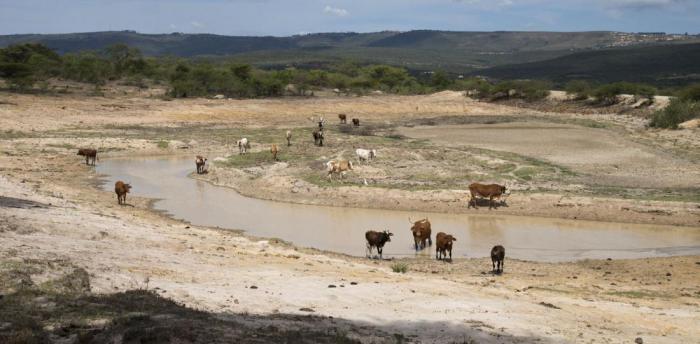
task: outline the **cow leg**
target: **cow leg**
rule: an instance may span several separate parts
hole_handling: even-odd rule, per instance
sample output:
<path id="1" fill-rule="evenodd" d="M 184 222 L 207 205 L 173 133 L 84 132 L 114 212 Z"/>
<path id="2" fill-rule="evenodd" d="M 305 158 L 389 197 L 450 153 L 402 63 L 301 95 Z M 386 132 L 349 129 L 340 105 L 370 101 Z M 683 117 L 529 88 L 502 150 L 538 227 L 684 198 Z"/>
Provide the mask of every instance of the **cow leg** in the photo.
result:
<path id="1" fill-rule="evenodd" d="M 452 251 L 453 250 L 449 249 L 449 256 L 450 262 L 452 259 Z"/>
<path id="2" fill-rule="evenodd" d="M 436 260 L 439 260 L 440 259 L 439 254 L 440 253 L 439 249 L 436 249 Z"/>
<path id="3" fill-rule="evenodd" d="M 496 264 L 495 260 L 492 259 L 492 272 L 495 272 L 496 270 Z"/>
<path id="4" fill-rule="evenodd" d="M 429 246 L 432 246 L 432 241 L 431 237 L 428 237 L 428 240 Z"/>
<path id="5" fill-rule="evenodd" d="M 380 261 L 382 258 L 383 260 L 382 251 L 383 253 L 383 249 L 382 247 L 378 247 L 377 249 L 378 251 Z"/>
<path id="6" fill-rule="evenodd" d="M 371 245 L 368 243 L 366 247 L 366 254 L 367 258 L 371 258 L 371 254 L 372 250 Z"/>
<path id="7" fill-rule="evenodd" d="M 490 210 L 496 207 L 494 207 L 493 196 L 490 196 L 489 199 L 489 210 Z"/>

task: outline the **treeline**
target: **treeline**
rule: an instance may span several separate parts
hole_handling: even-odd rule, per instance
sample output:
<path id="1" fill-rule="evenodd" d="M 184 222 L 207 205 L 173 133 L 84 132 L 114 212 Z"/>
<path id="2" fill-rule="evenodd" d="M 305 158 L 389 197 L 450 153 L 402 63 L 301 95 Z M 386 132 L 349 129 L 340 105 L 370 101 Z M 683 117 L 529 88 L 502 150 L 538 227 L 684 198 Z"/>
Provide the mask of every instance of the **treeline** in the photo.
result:
<path id="1" fill-rule="evenodd" d="M 6 81 L 10 89 L 21 91 L 30 89 L 52 78 L 82 82 L 99 86 L 111 81 L 121 80 L 130 85 L 147 87 L 148 82 L 166 84 L 169 89 L 169 95 L 176 97 L 188 97 L 209 96 L 217 94 L 239 98 L 280 96 L 286 94 L 307 95 L 315 89 L 338 89 L 344 92 L 362 94 L 372 90 L 401 94 L 421 94 L 446 89 L 453 85 L 453 80 L 445 72 L 437 72 L 423 77 L 411 75 L 406 69 L 385 65 L 366 65 L 350 62 L 343 62 L 320 69 L 305 69 L 289 68 L 281 70 L 266 70 L 228 60 L 203 60 L 162 57 L 144 57 L 138 49 L 121 44 L 114 45 L 102 51 L 91 51 L 61 55 L 40 44 L 19 44 L 0 49 L 0 77 Z"/>

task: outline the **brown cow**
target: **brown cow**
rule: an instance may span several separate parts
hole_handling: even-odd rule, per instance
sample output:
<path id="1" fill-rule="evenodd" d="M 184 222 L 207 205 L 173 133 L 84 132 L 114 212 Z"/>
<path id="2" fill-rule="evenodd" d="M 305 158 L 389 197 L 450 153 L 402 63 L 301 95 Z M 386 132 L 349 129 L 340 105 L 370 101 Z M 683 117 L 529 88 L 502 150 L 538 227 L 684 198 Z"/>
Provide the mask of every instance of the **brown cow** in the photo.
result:
<path id="1" fill-rule="evenodd" d="M 492 272 L 497 273 L 502 273 L 503 271 L 504 259 L 505 255 L 505 251 L 504 246 L 498 245 L 493 247 L 491 251 L 492 267 Z"/>
<path id="2" fill-rule="evenodd" d="M 130 191 L 131 187 L 132 186 L 121 181 L 117 181 L 115 184 L 115 191 L 118 197 L 118 204 L 122 205 L 127 203 L 126 202 L 126 194 Z"/>
<path id="3" fill-rule="evenodd" d="M 340 123 L 342 124 L 346 124 L 347 122 L 347 115 L 345 114 L 339 114 L 338 117 L 340 119 Z"/>
<path id="4" fill-rule="evenodd" d="M 430 221 L 426 218 L 415 222 L 412 222 L 409 217 L 409 222 L 413 223 L 411 229 L 414 238 L 415 250 L 419 250 L 419 243 L 422 249 L 426 247 L 426 240 L 428 241 L 428 245 L 432 245 L 431 232 L 431 225 Z"/>
<path id="5" fill-rule="evenodd" d="M 95 149 L 90 149 L 84 148 L 79 150 L 77 154 L 77 155 L 82 156 L 86 157 L 85 158 L 86 165 L 92 165 L 94 166 L 97 159 L 97 150 Z"/>
<path id="6" fill-rule="evenodd" d="M 471 197 L 468 207 L 469 209 L 472 205 L 477 210 L 477 196 L 484 198 L 489 198 L 490 203 L 489 205 L 489 209 L 495 208 L 493 200 L 496 198 L 500 198 L 506 194 L 506 187 L 501 185 L 495 184 L 489 184 L 489 185 L 477 183 L 472 183 L 469 186 Z"/>
<path id="7" fill-rule="evenodd" d="M 386 242 L 390 242 L 391 241 L 390 237 L 394 235 L 386 230 L 382 232 L 374 231 L 371 230 L 366 232 L 365 236 L 367 241 L 367 248 L 368 258 L 371 257 L 372 249 L 374 247 L 376 247 L 378 254 L 380 259 L 382 259 L 382 254 L 383 248 Z"/>
<path id="8" fill-rule="evenodd" d="M 449 252 L 449 256 L 450 262 L 452 259 L 452 247 L 453 241 L 458 241 L 454 236 L 447 234 L 443 232 L 439 232 L 436 236 L 436 259 L 439 260 L 442 258 L 444 260 Z"/>
<path id="9" fill-rule="evenodd" d="M 279 150 L 277 145 L 275 144 L 271 144 L 271 146 L 270 150 L 274 160 L 277 161 L 278 161 L 278 157 L 277 157 Z"/>
<path id="10" fill-rule="evenodd" d="M 352 122 L 355 127 L 359 127 L 360 125 L 360 120 L 358 118 L 354 118 L 353 117 Z"/>
<path id="11" fill-rule="evenodd" d="M 353 165 L 351 161 L 347 160 L 332 160 L 326 163 L 327 169 L 328 177 L 332 182 L 332 174 L 339 174 L 342 180 L 347 171 L 353 170 Z"/>
<path id="12" fill-rule="evenodd" d="M 198 155 L 197 155 L 195 160 L 196 168 L 196 173 L 198 174 L 202 174 L 206 172 L 205 169 L 207 159 L 205 157 Z"/>

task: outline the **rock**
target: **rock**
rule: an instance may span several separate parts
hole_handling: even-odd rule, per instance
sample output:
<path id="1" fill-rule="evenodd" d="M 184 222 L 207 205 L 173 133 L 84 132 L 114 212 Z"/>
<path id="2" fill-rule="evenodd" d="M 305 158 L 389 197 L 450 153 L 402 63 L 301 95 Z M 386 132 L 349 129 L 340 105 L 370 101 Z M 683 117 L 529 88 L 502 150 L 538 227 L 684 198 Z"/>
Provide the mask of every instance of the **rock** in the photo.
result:
<path id="1" fill-rule="evenodd" d="M 643 344 L 643 339 L 640 337 L 638 337 L 633 341 L 637 344 Z"/>
<path id="2" fill-rule="evenodd" d="M 540 302 L 539 304 L 548 308 L 557 309 L 561 309 L 561 308 L 554 305 L 550 303 L 544 302 Z"/>
<path id="3" fill-rule="evenodd" d="M 668 277 L 672 276 L 673 275 L 669 272 L 667 272 L 666 275 Z"/>
<path id="4" fill-rule="evenodd" d="M 351 285 L 356 285 L 359 283 L 355 282 L 350 282 Z"/>
<path id="5" fill-rule="evenodd" d="M 679 128 L 684 129 L 690 129 L 699 128 L 700 126 L 700 119 L 693 119 L 682 123 L 678 125 Z"/>
<path id="6" fill-rule="evenodd" d="M 254 285 L 253 285 L 248 288 L 252 289 L 258 289 L 258 287 Z"/>
<path id="7" fill-rule="evenodd" d="M 328 288 L 336 288 L 336 286 L 332 284 L 328 285 Z"/>
<path id="8" fill-rule="evenodd" d="M 213 99 L 225 99 L 225 96 L 221 94 L 216 94 L 218 95 L 213 96 Z"/>
<path id="9" fill-rule="evenodd" d="M 316 312 L 312 309 L 307 307 L 303 307 L 303 308 L 298 309 L 303 312 Z"/>

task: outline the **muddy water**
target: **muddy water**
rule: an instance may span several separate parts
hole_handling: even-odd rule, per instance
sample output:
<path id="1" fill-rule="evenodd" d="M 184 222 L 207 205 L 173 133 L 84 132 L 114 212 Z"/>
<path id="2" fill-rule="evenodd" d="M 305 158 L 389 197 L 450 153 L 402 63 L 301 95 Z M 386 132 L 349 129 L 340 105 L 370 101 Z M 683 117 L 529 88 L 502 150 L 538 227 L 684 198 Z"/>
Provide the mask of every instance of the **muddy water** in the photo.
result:
<path id="1" fill-rule="evenodd" d="M 433 229 L 433 239 L 437 232 L 442 231 L 453 234 L 458 239 L 453 250 L 453 257 L 487 257 L 491 247 L 497 243 L 506 246 L 507 257 L 539 261 L 568 261 L 589 258 L 634 258 L 694 254 L 700 254 L 700 228 L 626 224 L 490 215 L 463 215 L 330 207 L 292 204 L 260 200 L 242 196 L 230 189 L 195 180 L 186 176 L 194 170 L 194 162 L 190 159 L 143 159 L 115 160 L 102 161 L 97 168 L 98 172 L 108 176 L 104 188 L 111 191 L 116 180 L 132 182 L 134 195 L 160 199 L 153 206 L 177 219 L 185 220 L 193 224 L 243 230 L 254 236 L 279 238 L 304 247 L 310 247 L 360 256 L 365 254 L 364 232 L 369 229 L 388 229 L 395 235 L 384 251 L 385 257 L 415 255 L 408 217 L 416 218 L 429 216 Z M 433 247 L 417 254 L 422 256 L 435 255 Z"/>

